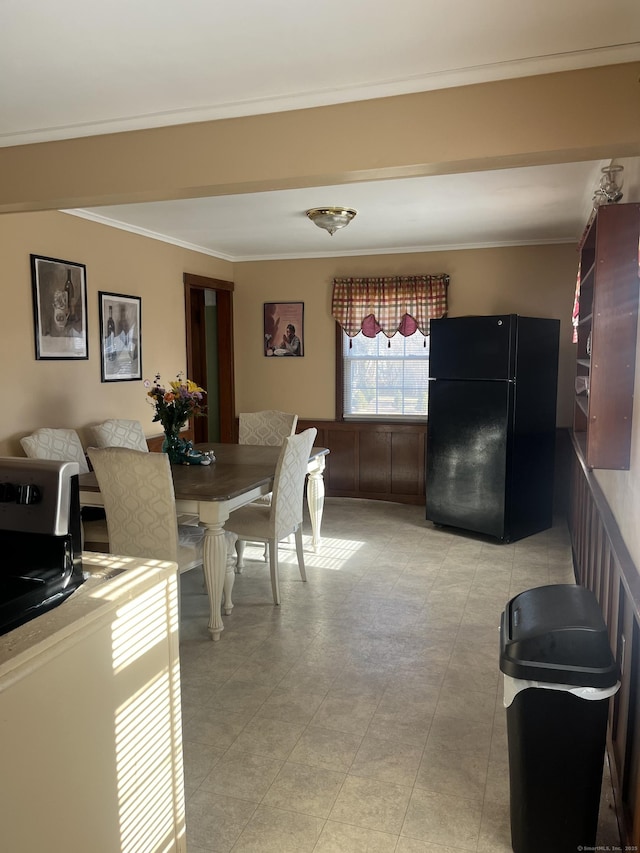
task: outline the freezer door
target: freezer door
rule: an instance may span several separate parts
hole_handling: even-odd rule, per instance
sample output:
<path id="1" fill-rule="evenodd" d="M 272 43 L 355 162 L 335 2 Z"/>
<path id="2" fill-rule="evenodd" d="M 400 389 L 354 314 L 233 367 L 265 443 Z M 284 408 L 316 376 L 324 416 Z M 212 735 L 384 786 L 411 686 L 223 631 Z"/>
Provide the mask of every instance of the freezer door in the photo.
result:
<path id="1" fill-rule="evenodd" d="M 492 379 L 505 380 L 515 378 L 515 348 L 517 315 L 501 315 L 497 316 L 475 316 L 432 320 L 430 324 L 430 376 L 439 379 Z"/>
<path id="2" fill-rule="evenodd" d="M 483 381 L 451 381 L 438 379 L 430 382 L 426 459 L 426 518 L 438 524 L 449 525 L 503 539 L 508 538 L 506 513 L 509 439 L 512 410 L 512 384 L 507 382 Z"/>

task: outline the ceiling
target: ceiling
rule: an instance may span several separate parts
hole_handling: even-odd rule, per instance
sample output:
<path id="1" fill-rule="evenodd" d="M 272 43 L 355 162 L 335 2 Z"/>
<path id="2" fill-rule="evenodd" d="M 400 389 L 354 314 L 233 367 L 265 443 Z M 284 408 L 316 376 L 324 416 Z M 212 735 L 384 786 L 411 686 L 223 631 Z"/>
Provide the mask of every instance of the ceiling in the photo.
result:
<path id="1" fill-rule="evenodd" d="M 238 0 L 233 4 L 212 0 L 115 0 L 99 5 L 80 0 L 3 0 L 0 4 L 0 79 L 11 84 L 0 86 L 0 147 L 105 133 L 316 106 L 640 59 L 640 4 L 635 0 L 564 0 L 523 4 L 505 0 L 326 0 L 313 6 L 294 0 Z M 582 231 L 603 162 L 589 162 L 374 182 L 100 208 L 75 213 L 232 260 L 419 251 L 460 247 L 575 241 Z M 354 207 L 359 211 L 351 225 L 331 237 L 304 217 L 306 208 L 331 205 Z"/>

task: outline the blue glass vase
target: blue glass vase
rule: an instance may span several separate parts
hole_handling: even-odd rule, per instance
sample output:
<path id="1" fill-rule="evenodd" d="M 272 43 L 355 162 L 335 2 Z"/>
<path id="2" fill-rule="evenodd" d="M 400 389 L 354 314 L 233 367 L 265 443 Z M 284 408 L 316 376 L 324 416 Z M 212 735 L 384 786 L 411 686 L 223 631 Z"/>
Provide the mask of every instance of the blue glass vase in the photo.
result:
<path id="1" fill-rule="evenodd" d="M 170 463 L 174 464 L 189 465 L 208 465 L 212 463 L 211 455 L 203 453 L 194 449 L 191 441 L 180 437 L 179 432 L 165 432 L 165 437 L 162 446 L 162 451 L 168 455 Z"/>
<path id="2" fill-rule="evenodd" d="M 170 463 L 175 464 L 184 464 L 186 456 L 191 447 L 191 442 L 181 438 L 178 432 L 165 432 L 165 437 L 162 446 L 162 451 L 168 455 Z"/>

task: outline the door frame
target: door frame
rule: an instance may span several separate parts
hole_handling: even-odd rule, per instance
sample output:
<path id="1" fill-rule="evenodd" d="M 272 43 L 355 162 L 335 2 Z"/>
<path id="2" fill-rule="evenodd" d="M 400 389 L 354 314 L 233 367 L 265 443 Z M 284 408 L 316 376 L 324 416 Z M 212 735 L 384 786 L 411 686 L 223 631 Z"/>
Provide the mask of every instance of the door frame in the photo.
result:
<path id="1" fill-rule="evenodd" d="M 195 353 L 202 342 L 194 340 L 199 331 L 192 327 L 191 308 L 195 301 L 202 299 L 202 291 L 211 290 L 216 292 L 218 327 L 218 343 L 217 347 L 220 426 L 220 440 L 225 443 L 232 443 L 236 442 L 235 423 L 234 342 L 233 337 L 233 297 L 234 283 L 226 281 L 188 273 L 184 273 L 186 342 L 187 358 L 187 375 L 196 382 L 205 384 L 205 379 L 201 375 L 201 368 L 196 363 Z M 198 418 L 193 418 L 195 441 L 206 441 L 202 434 L 205 424 L 199 429 Z"/>

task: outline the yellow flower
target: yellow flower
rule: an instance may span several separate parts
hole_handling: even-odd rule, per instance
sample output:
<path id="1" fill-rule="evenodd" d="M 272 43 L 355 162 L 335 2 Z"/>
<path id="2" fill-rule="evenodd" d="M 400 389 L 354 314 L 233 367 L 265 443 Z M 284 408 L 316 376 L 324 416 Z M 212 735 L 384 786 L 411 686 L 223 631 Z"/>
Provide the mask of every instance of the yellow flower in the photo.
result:
<path id="1" fill-rule="evenodd" d="M 166 432 L 174 432 L 181 428 L 191 416 L 203 414 L 206 407 L 204 400 L 205 390 L 192 381 L 183 377 L 181 373 L 166 388 L 161 382 L 160 374 L 156 374 L 153 385 L 147 393 L 150 398 L 155 409 L 154 422 L 160 421 Z M 145 387 L 149 387 L 151 383 L 145 381 Z"/>
<path id="2" fill-rule="evenodd" d="M 203 389 L 190 379 L 186 379 L 186 381 L 174 381 L 170 382 L 170 386 L 176 394 L 180 394 L 181 389 L 185 390 L 190 393 L 200 392 L 205 393 Z"/>

